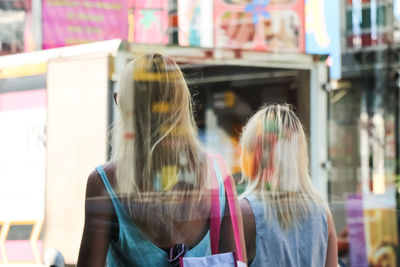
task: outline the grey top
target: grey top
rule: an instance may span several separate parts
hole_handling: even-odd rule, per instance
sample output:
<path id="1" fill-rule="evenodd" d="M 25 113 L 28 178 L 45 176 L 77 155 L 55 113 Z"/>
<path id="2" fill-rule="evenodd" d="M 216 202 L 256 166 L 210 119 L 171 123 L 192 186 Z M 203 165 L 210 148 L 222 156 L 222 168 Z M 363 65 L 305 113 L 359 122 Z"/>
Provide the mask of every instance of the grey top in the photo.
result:
<path id="1" fill-rule="evenodd" d="M 288 266 L 311 267 L 320 267 L 325 266 L 326 255 L 327 251 L 328 234 L 327 215 L 325 211 L 322 207 L 310 207 L 309 216 L 307 220 L 299 222 L 288 229 L 282 229 L 275 214 L 271 212 L 272 218 L 266 220 L 264 214 L 264 207 L 261 201 L 254 196 L 246 196 L 249 201 L 255 218 L 256 228 L 256 254 L 254 259 L 250 266 L 275 266 L 284 267 Z M 271 208 L 269 205 L 267 208 Z"/>

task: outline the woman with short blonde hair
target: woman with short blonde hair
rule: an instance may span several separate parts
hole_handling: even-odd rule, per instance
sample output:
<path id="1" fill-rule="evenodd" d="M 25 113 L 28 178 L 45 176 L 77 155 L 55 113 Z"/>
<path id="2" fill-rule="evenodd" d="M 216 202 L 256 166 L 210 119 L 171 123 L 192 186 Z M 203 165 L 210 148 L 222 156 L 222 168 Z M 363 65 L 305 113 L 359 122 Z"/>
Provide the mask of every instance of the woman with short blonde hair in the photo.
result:
<path id="1" fill-rule="evenodd" d="M 248 258 L 252 266 L 337 266 L 337 257 L 336 236 L 333 220 L 327 204 L 314 189 L 310 178 L 306 137 L 301 122 L 288 105 L 273 104 L 265 106 L 252 116 L 244 128 L 240 141 L 241 149 L 241 154 L 240 158 L 243 178 L 247 183 L 247 187 L 241 197 L 241 204 L 243 217 Z"/>

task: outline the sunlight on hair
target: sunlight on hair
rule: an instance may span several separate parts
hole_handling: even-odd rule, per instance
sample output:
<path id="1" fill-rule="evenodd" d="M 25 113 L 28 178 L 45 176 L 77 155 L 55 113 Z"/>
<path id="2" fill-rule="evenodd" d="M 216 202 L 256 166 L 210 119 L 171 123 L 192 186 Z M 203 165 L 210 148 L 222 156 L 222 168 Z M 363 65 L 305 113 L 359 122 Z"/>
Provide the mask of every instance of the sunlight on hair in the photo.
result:
<path id="1" fill-rule="evenodd" d="M 154 102 L 152 105 L 152 112 L 159 113 L 167 113 L 171 111 L 171 104 L 166 102 Z"/>
<path id="2" fill-rule="evenodd" d="M 127 65 L 123 72 L 118 97 L 119 120 L 115 126 L 115 141 L 116 145 L 113 149 L 112 159 L 116 162 L 117 192 L 125 200 L 131 216 L 144 232 L 151 237 L 162 232 L 178 243 L 188 232 L 189 228 L 188 222 L 199 209 L 198 205 L 192 205 L 200 202 L 208 193 L 206 189 L 210 184 L 208 179 L 209 167 L 205 150 L 198 140 L 197 135 L 197 130 L 192 113 L 192 106 L 190 93 L 182 73 L 178 66 L 170 57 L 155 53 L 138 57 Z M 151 212 L 144 208 L 138 209 L 139 205 L 151 207 Z"/>

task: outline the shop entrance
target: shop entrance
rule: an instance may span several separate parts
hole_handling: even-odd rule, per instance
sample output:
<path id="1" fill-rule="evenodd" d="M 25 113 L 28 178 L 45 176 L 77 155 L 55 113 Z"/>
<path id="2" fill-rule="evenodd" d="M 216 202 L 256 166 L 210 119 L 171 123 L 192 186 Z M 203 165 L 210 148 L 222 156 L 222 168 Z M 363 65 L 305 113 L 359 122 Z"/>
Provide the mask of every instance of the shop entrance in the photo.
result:
<path id="1" fill-rule="evenodd" d="M 303 123 L 306 133 L 310 134 L 310 72 L 306 70 L 300 70 L 243 66 L 216 65 L 192 66 L 183 69 L 193 96 L 196 114 L 196 120 L 198 124 L 201 138 L 207 147 L 222 154 L 230 166 L 236 180 L 241 179 L 239 160 L 239 152 L 238 141 L 243 127 L 249 118 L 263 105 L 271 103 L 290 104 Z"/>

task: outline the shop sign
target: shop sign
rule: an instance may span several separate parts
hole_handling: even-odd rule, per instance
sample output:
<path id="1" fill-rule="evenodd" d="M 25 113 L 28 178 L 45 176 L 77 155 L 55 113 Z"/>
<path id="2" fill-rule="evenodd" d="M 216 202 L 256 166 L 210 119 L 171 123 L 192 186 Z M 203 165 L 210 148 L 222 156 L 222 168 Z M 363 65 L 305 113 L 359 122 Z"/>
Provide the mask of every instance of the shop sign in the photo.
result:
<path id="1" fill-rule="evenodd" d="M 130 33 L 133 29 L 134 35 L 133 41 L 137 43 L 158 44 L 168 44 L 169 40 L 168 31 L 169 26 L 168 17 L 168 0 L 161 0 L 145 1 L 137 0 L 133 2 L 133 28 L 130 24 Z"/>
<path id="2" fill-rule="evenodd" d="M 111 0 L 43 0 L 42 7 L 43 43 L 44 49 L 104 40 L 116 38 L 127 39 L 128 29 L 127 19 L 128 15 L 127 1 Z"/>
<path id="3" fill-rule="evenodd" d="M 364 216 L 366 243 L 366 249 L 368 262 L 368 266 L 396 266 L 396 253 L 398 249 L 398 237 L 397 216 L 395 194 L 396 189 L 395 186 L 391 186 L 386 189 L 385 194 L 368 194 L 363 197 Z"/>
<path id="4" fill-rule="evenodd" d="M 346 204 L 346 219 L 348 230 L 348 239 L 350 247 L 349 255 L 349 259 L 351 266 L 367 267 L 366 243 L 365 236 L 364 218 L 363 209 L 362 199 L 361 195 L 354 194 L 347 197 Z"/>
<path id="5" fill-rule="evenodd" d="M 330 77 L 336 79 L 340 79 L 341 75 L 341 61 L 340 38 L 340 1 L 322 0 L 306 0 L 305 4 L 306 20 L 305 18 L 306 39 L 305 43 L 306 47 L 306 52 L 310 54 L 323 54 L 330 55 L 327 62 L 330 67 Z"/>
<path id="6" fill-rule="evenodd" d="M 179 46 L 197 46 L 210 48 L 214 46 L 213 33 L 213 0 L 205 0 L 201 1 L 193 0 L 178 0 L 178 16 L 179 38 Z"/>
<path id="7" fill-rule="evenodd" d="M 349 260 L 350 265 L 363 267 L 374 266 L 396 266 L 396 252 L 398 248 L 397 222 L 395 198 L 395 186 L 391 186 L 386 190 L 384 194 L 377 194 L 351 195 L 347 198 L 346 205 L 347 215 L 346 219 L 348 228 L 348 236 L 350 247 Z"/>
<path id="8" fill-rule="evenodd" d="M 215 41 L 216 47 L 224 47 L 236 49 L 242 49 L 285 52 L 305 52 L 304 34 L 305 30 L 304 21 L 304 0 L 214 0 Z"/>

